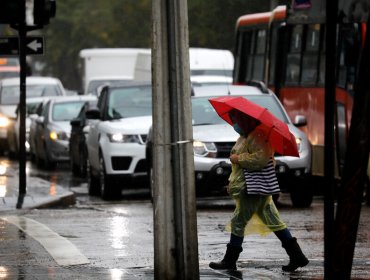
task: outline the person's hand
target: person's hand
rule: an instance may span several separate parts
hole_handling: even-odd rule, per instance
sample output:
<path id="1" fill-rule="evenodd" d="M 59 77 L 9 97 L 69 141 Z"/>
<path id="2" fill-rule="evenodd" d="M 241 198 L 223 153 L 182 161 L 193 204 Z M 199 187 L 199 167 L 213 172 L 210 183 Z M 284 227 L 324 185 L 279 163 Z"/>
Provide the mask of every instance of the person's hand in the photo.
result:
<path id="1" fill-rule="evenodd" d="M 234 164 L 238 164 L 239 160 L 239 156 L 236 154 L 232 154 L 230 157 L 230 161 Z"/>
<path id="2" fill-rule="evenodd" d="M 230 184 L 228 184 L 227 187 L 227 193 L 230 194 Z"/>

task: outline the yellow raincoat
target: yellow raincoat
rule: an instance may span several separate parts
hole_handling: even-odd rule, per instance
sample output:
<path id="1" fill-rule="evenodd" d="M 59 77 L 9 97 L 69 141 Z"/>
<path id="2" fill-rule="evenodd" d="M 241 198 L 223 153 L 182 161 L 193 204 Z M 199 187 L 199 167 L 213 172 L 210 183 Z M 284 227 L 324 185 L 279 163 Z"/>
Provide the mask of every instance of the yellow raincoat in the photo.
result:
<path id="1" fill-rule="evenodd" d="M 253 233 L 258 233 L 262 235 L 275 231 L 278 231 L 286 228 L 286 224 L 282 221 L 274 203 L 271 195 L 267 196 L 261 195 L 247 195 L 245 191 L 246 186 L 243 172 L 243 168 L 250 170 L 259 170 L 266 166 L 273 153 L 271 146 L 266 140 L 266 135 L 260 126 L 250 133 L 247 138 L 240 135 L 230 153 L 239 155 L 239 160 L 238 164 L 232 164 L 232 171 L 229 180 L 229 194 L 235 201 L 236 207 L 231 220 L 227 226 L 226 229 L 235 235 L 242 236 Z"/>

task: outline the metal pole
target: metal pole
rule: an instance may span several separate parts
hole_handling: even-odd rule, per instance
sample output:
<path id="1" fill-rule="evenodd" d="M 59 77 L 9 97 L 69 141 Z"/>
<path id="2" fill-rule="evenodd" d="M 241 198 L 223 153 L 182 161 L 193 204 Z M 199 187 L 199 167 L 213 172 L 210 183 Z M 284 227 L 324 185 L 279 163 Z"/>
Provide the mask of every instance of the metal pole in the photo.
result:
<path id="1" fill-rule="evenodd" d="M 344 170 L 342 178 L 342 186 L 341 191 L 338 197 L 338 203 L 335 223 L 334 272 L 334 279 L 350 279 L 353 259 L 355 248 L 364 190 L 370 145 L 370 134 L 369 130 L 370 124 L 370 87 L 368 80 L 370 73 L 370 37 L 366 36 L 365 44 L 362 53 L 358 76 L 355 86 L 354 103 L 345 162 Z M 367 23 L 367 30 L 370 30 L 370 16 Z"/>
<path id="2" fill-rule="evenodd" d="M 20 95 L 19 112 L 20 116 L 19 139 L 19 192 L 18 199 L 16 207 L 18 209 L 22 208 L 24 198 L 26 194 L 26 162 L 25 139 L 25 134 L 26 128 L 25 129 L 26 110 L 26 76 L 27 72 L 26 55 L 26 41 L 27 31 L 25 22 L 25 18 L 18 26 L 19 42 L 19 46 L 20 72 Z M 22 14 L 25 15 L 25 12 Z"/>
<path id="3" fill-rule="evenodd" d="M 336 30 L 337 22 L 338 0 L 326 0 L 326 55 L 325 88 L 325 137 L 324 160 L 325 193 L 324 208 L 324 279 L 333 279 L 333 270 L 332 266 L 333 252 L 334 222 L 334 187 L 335 183 L 334 178 L 334 112 L 336 84 L 336 74 L 334 65 L 336 65 Z"/>
<path id="4" fill-rule="evenodd" d="M 153 181 L 154 195 L 153 199 L 154 227 L 154 251 L 155 279 L 199 279 L 198 249 L 194 179 L 194 165 L 192 141 L 190 72 L 189 68 L 188 41 L 187 1 L 152 0 L 152 34 L 153 104 Z"/>

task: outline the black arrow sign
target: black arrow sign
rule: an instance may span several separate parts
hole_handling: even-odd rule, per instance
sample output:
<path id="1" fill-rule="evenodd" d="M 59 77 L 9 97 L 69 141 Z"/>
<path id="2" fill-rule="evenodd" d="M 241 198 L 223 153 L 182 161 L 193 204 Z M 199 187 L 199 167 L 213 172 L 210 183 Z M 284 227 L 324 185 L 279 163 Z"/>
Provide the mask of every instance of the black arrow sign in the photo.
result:
<path id="1" fill-rule="evenodd" d="M 19 39 L 20 38 L 12 36 L 14 37 L 0 37 L 0 56 L 18 56 L 19 54 Z M 26 51 L 27 55 L 40 55 L 44 54 L 44 41 L 43 37 L 31 36 L 26 38 Z"/>

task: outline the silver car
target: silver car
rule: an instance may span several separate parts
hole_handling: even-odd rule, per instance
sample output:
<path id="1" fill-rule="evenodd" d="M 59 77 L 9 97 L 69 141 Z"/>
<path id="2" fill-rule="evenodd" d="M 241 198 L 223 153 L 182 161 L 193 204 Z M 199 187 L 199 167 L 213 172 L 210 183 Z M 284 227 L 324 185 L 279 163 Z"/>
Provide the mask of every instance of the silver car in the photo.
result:
<path id="1" fill-rule="evenodd" d="M 311 146 L 307 138 L 306 134 L 297 127 L 305 124 L 305 120 L 302 116 L 294 125 L 280 102 L 273 92 L 264 87 L 250 86 L 210 86 L 204 87 L 194 88 L 194 96 L 192 101 L 193 117 L 194 157 L 197 187 L 214 188 L 215 184 L 224 185 L 230 172 L 230 164 L 229 159 L 230 151 L 238 136 L 231 126 L 219 117 L 211 105 L 208 100 L 213 97 L 226 95 L 241 96 L 266 108 L 277 117 L 288 125 L 290 131 L 296 138 L 300 157 L 283 156 L 278 154 L 275 155 L 276 165 L 276 169 L 282 190 L 290 193 L 293 205 L 296 207 L 307 207 L 311 204 L 313 195 L 312 187 L 308 183 L 311 173 Z"/>
<path id="2" fill-rule="evenodd" d="M 41 114 L 35 121 L 36 125 L 30 127 L 35 131 L 29 132 L 34 135 L 35 153 L 35 158 L 38 165 L 43 165 L 48 168 L 52 168 L 56 166 L 56 163 L 69 161 L 69 141 L 71 129 L 70 121 L 77 116 L 83 105 L 88 101 L 96 102 L 96 96 L 65 96 L 67 97 L 50 99 L 45 105 Z"/>
<path id="3" fill-rule="evenodd" d="M 20 99 L 20 78 L 8 78 L 0 80 L 0 152 L 7 151 L 8 149 L 8 130 L 14 123 L 16 116 L 16 109 Z M 66 94 L 63 86 L 59 79 L 51 77 L 26 77 L 26 94 L 27 98 L 34 97 L 61 96 L 65 96 Z"/>

